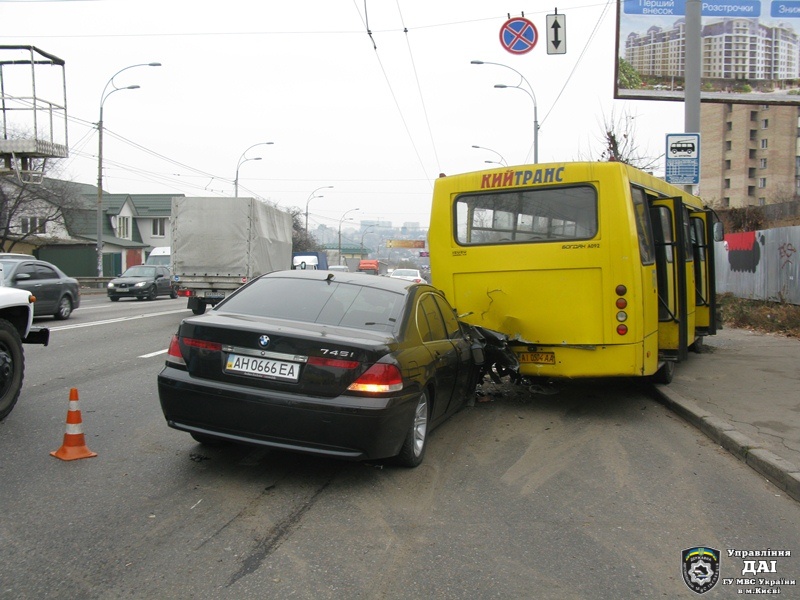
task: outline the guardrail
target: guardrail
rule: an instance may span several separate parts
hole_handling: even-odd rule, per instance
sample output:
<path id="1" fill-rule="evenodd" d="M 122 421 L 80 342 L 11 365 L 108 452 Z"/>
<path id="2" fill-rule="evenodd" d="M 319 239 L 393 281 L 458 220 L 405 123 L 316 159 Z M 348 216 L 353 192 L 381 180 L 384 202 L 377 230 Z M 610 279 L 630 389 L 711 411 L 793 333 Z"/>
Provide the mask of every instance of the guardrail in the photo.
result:
<path id="1" fill-rule="evenodd" d="M 87 291 L 106 291 L 108 282 L 113 278 L 111 277 L 76 277 L 82 290 Z"/>

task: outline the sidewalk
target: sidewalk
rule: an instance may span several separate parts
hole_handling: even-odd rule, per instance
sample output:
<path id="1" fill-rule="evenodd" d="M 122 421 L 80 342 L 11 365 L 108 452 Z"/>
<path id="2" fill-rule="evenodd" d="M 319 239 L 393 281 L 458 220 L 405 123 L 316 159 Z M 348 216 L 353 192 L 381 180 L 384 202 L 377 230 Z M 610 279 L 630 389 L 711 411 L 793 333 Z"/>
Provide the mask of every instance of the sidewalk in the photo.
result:
<path id="1" fill-rule="evenodd" d="M 689 359 L 677 365 L 673 382 L 668 385 L 656 385 L 656 390 L 666 405 L 795 499 L 800 501 L 800 339 L 736 329 L 722 329 L 717 335 L 706 337 L 700 354 L 690 353 Z"/>

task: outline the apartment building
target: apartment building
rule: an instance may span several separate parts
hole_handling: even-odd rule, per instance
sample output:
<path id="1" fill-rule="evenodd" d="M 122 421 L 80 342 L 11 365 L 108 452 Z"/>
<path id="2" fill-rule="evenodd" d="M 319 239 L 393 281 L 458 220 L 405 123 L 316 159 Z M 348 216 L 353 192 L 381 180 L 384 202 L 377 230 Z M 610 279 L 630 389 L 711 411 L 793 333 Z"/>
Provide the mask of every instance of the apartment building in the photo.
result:
<path id="1" fill-rule="evenodd" d="M 702 103 L 701 108 L 701 176 L 699 190 L 701 197 L 713 205 L 722 208 L 739 208 L 749 206 L 761 206 L 795 200 L 800 193 L 800 106 Z"/>
<path id="2" fill-rule="evenodd" d="M 704 24 L 701 32 L 702 46 L 701 77 L 707 82 L 714 82 L 716 88 L 723 91 L 732 81 L 772 82 L 796 79 L 800 73 L 800 38 L 794 29 L 784 24 L 766 25 L 755 19 L 725 18 Z M 641 76 L 668 78 L 673 77 L 682 78 L 685 72 L 685 19 L 680 18 L 669 29 L 653 25 L 644 33 L 630 33 L 625 40 L 624 57 Z"/>

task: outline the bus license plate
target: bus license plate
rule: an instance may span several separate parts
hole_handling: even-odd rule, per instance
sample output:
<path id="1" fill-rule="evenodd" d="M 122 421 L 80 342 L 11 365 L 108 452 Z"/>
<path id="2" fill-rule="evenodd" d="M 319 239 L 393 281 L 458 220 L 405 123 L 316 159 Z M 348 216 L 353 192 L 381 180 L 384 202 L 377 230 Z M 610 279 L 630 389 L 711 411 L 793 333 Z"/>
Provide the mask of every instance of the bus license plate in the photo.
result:
<path id="1" fill-rule="evenodd" d="M 518 358 L 520 363 L 529 363 L 538 364 L 555 365 L 555 353 L 551 352 L 528 352 L 519 354 Z"/>
<path id="2" fill-rule="evenodd" d="M 258 357 L 242 356 L 234 354 L 229 354 L 225 369 L 226 373 L 232 373 L 250 376 L 287 381 L 297 381 L 299 377 L 300 364 L 282 361 L 264 359 Z"/>

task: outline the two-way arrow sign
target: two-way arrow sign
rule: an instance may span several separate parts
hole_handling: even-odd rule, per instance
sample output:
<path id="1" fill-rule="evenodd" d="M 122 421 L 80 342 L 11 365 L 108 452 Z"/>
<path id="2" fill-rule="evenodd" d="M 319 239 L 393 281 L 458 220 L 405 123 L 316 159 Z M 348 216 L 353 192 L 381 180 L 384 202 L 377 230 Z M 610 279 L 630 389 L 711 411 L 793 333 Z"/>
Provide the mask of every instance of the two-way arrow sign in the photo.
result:
<path id="1" fill-rule="evenodd" d="M 546 16 L 547 30 L 547 54 L 566 54 L 566 16 L 563 14 L 551 14 Z"/>

